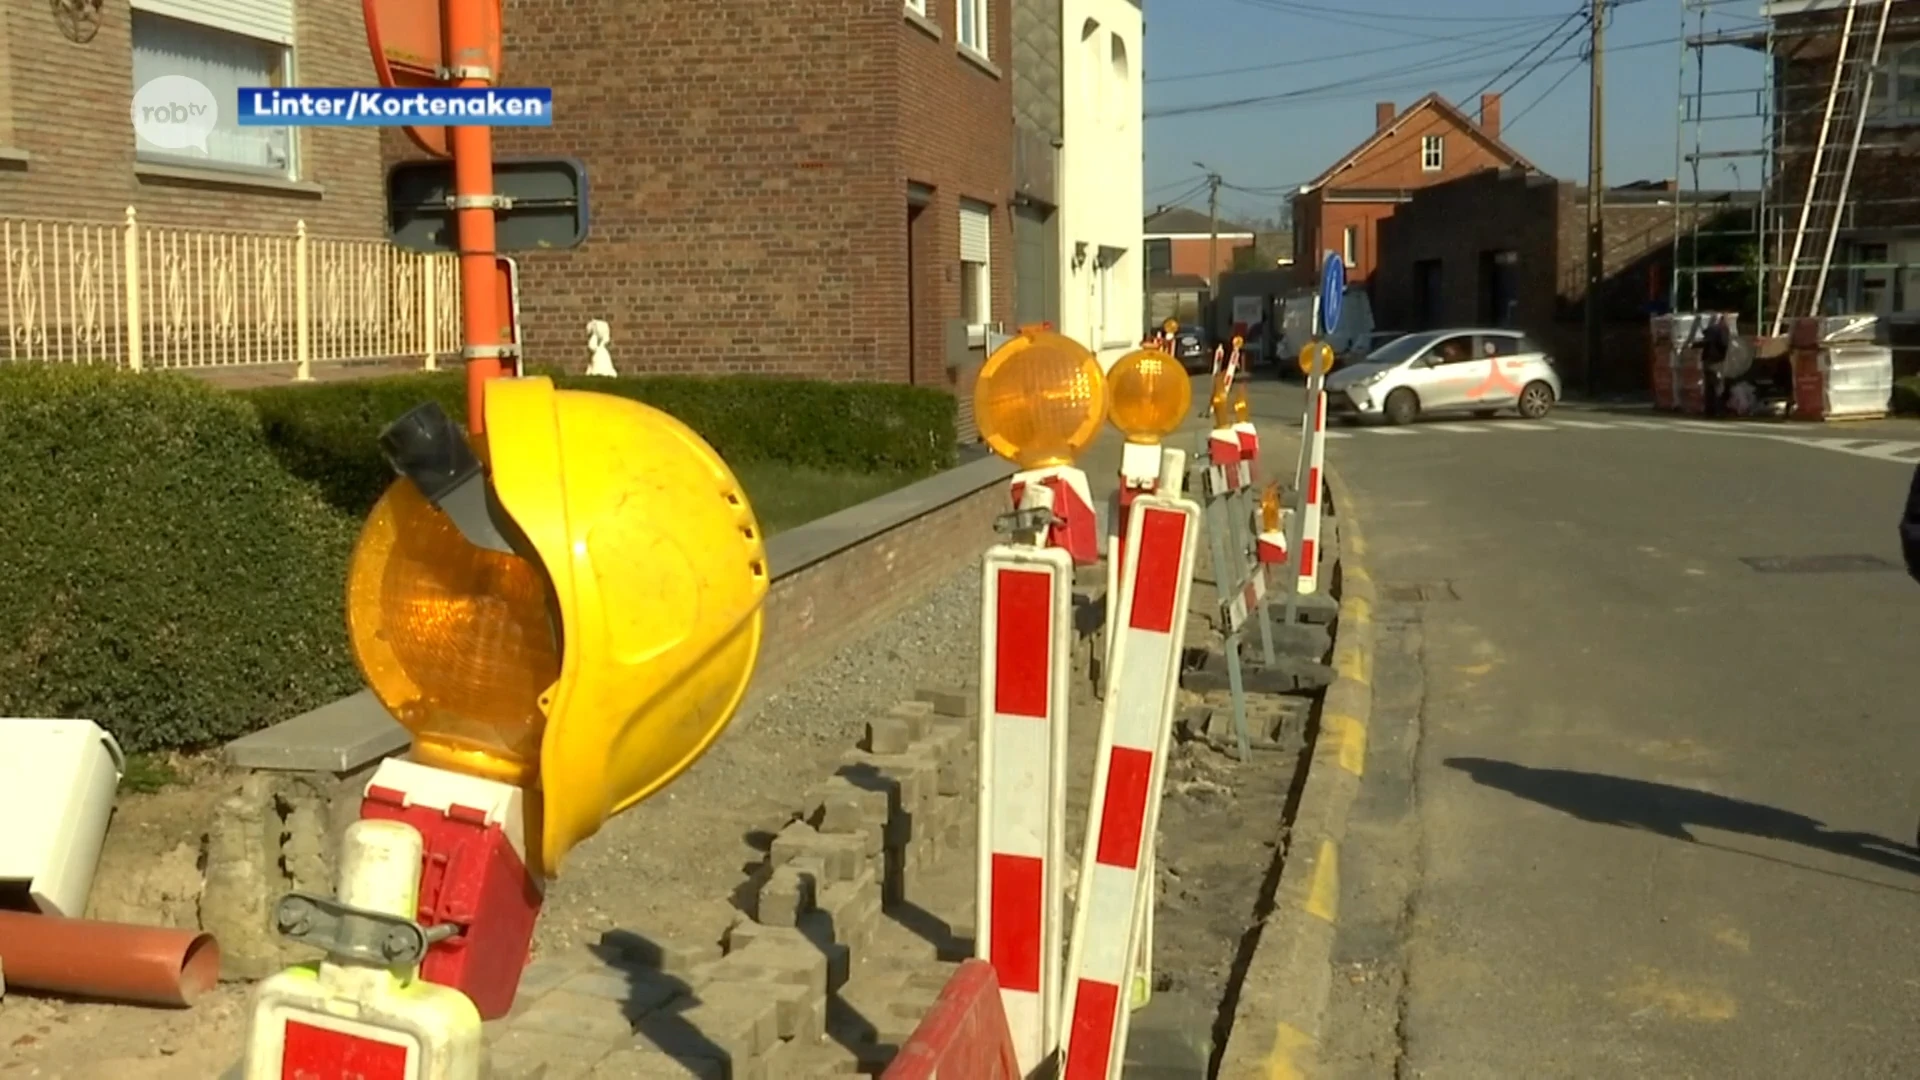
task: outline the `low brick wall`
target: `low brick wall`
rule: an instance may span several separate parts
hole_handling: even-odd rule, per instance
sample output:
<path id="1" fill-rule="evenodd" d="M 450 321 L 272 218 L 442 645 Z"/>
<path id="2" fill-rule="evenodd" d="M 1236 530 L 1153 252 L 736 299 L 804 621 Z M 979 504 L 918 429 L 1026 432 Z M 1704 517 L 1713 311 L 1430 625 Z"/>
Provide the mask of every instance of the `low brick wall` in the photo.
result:
<path id="1" fill-rule="evenodd" d="M 1007 483 L 1013 469 L 998 458 L 987 458 L 962 466 L 771 539 L 767 545 L 775 579 L 766 603 L 762 652 L 755 679 L 755 692 L 765 692 L 828 656 L 869 625 L 917 599 L 926 589 L 971 561 L 993 540 L 995 519 L 1010 510 Z"/>

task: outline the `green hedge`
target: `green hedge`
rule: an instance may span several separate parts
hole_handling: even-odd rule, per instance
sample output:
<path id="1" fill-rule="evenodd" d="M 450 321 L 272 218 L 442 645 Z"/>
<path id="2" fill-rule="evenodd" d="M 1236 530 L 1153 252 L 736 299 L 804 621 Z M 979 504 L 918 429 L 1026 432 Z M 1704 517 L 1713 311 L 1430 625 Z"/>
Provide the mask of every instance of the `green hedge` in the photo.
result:
<path id="1" fill-rule="evenodd" d="M 1906 376 L 1895 380 L 1891 399 L 1892 409 L 1895 413 L 1903 415 L 1920 415 L 1920 376 Z"/>
<path id="2" fill-rule="evenodd" d="M 830 383 L 773 378 L 660 376 L 624 378 L 556 377 L 561 387 L 619 394 L 653 405 L 687 423 L 733 465 L 777 463 L 832 472 L 929 474 L 952 466 L 956 452 L 955 398 L 943 391 L 875 383 Z M 245 392 L 261 416 L 269 441 L 289 471 L 316 484 L 330 503 L 355 516 L 364 515 L 392 477 L 375 441 L 380 429 L 422 401 L 437 400 L 453 417 L 465 419 L 464 377 L 457 371 L 306 386 L 273 387 Z"/>
<path id="3" fill-rule="evenodd" d="M 253 410 L 230 395 L 184 377 L 0 364 L 0 579 L 6 586 L 0 609 L 0 715 L 85 717 L 103 723 L 128 751 L 209 745 L 352 692 L 358 683 L 343 635 L 343 569 L 358 523 L 331 508 L 279 465 Z"/>

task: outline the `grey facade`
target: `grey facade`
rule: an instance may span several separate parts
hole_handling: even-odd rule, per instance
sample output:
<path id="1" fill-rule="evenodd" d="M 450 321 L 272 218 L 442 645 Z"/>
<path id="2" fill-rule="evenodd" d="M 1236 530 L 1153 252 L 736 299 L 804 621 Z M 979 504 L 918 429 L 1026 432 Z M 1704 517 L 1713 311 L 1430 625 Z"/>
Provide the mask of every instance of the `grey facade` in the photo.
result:
<path id="1" fill-rule="evenodd" d="M 1014 173 L 1013 226 L 1015 257 L 1015 324 L 1058 323 L 1061 286 L 1059 223 L 1058 154 L 1063 138 L 1063 58 L 1062 6 L 1060 0 L 1013 0 L 1012 88 L 1014 120 Z"/>

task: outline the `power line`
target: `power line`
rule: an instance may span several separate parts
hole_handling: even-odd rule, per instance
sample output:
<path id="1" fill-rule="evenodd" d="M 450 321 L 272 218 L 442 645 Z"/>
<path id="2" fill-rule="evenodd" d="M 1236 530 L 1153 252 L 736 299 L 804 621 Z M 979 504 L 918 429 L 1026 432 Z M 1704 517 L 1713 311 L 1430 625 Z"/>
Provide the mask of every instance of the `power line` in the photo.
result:
<path id="1" fill-rule="evenodd" d="M 1410 83 L 1378 82 L 1363 78 L 1327 83 L 1274 94 L 1176 106 L 1145 112 L 1145 119 L 1159 119 L 1363 97 L 1390 90 L 1433 86 L 1430 78 Z M 1677 35 L 1610 47 L 1609 52 L 1615 54 L 1649 48 L 1670 47 L 1682 40 Z M 1587 58 L 1583 55 L 1548 57 L 1524 73 L 1523 79 L 1546 67 L 1570 62 L 1583 63 Z M 1373 73 L 1375 79 L 1393 78 L 1426 69 L 1427 65 Z M 1483 69 L 1451 76 L 1458 79 L 1482 79 L 1496 73 L 1499 69 Z M 1457 62 L 1463 57 L 1453 57 L 1443 61 L 1436 61 L 1434 67 Z M 1513 87 L 1523 80 L 1514 80 Z"/>
<path id="2" fill-rule="evenodd" d="M 1547 89 L 1509 119 L 1503 120 L 1503 130 L 1509 130 L 1548 98 L 1575 74 L 1582 70 L 1578 65 L 1566 69 Z"/>
<path id="3" fill-rule="evenodd" d="M 1234 75 L 1295 68 L 1362 57 L 1431 47 L 1436 41 L 1461 42 L 1477 44 L 1490 43 L 1487 34 L 1497 35 L 1495 41 L 1510 41 L 1515 38 L 1510 28 L 1497 31 L 1485 30 L 1438 39 L 1396 43 L 1389 45 L 1369 47 L 1340 53 L 1326 54 L 1202 72 L 1192 72 L 1144 79 L 1149 85 L 1219 78 Z"/>
<path id="4" fill-rule="evenodd" d="M 1363 29 L 1373 33 L 1388 33 L 1403 37 L 1443 42 L 1453 39 L 1447 35 L 1439 35 L 1406 28 L 1405 23 L 1420 22 L 1418 18 L 1397 18 L 1387 23 L 1359 21 L 1348 17 L 1343 13 L 1332 13 L 1312 12 L 1315 23 L 1329 23 Z M 1260 9 L 1285 13 L 1288 9 L 1274 6 L 1279 0 L 1235 0 L 1240 4 Z M 1533 20 L 1535 24 L 1546 22 L 1552 16 L 1534 16 Z"/>
<path id="5" fill-rule="evenodd" d="M 1449 23 L 1493 23 L 1516 24 L 1543 22 L 1552 17 L 1544 15 L 1469 16 L 1429 14 L 1416 12 L 1368 10 L 1349 7 L 1331 7 L 1291 0 L 1238 0 L 1248 6 L 1281 12 L 1316 15 L 1332 15 L 1404 22 Z"/>
<path id="6" fill-rule="evenodd" d="M 1538 49 L 1547 44 L 1568 25 L 1580 17 L 1582 11 L 1577 9 L 1570 13 L 1510 64 L 1507 69 L 1490 79 L 1477 90 L 1467 96 L 1466 100 L 1470 102 L 1489 89 L 1502 78 L 1523 63 Z M 1556 45 L 1547 55 L 1557 52 L 1560 46 Z M 1514 85 L 1525 78 L 1524 74 Z"/>

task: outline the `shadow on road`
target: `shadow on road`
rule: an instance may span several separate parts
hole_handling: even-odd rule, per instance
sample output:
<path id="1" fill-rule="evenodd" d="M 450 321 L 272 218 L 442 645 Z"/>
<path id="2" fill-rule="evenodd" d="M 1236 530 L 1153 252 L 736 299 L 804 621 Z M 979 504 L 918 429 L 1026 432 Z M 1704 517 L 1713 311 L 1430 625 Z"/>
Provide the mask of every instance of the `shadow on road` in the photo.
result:
<path id="1" fill-rule="evenodd" d="M 1718 847 L 1698 839 L 1688 828 L 1696 827 L 1791 843 L 1814 850 L 1841 855 L 1893 869 L 1920 874 L 1920 854 L 1906 844 L 1868 833 L 1835 831 L 1806 815 L 1740 799 L 1672 785 L 1567 769 L 1537 768 L 1512 762 L 1472 757 L 1452 757 L 1444 762 L 1484 786 L 1498 789 L 1588 822 L 1646 830 L 1681 841 Z"/>

